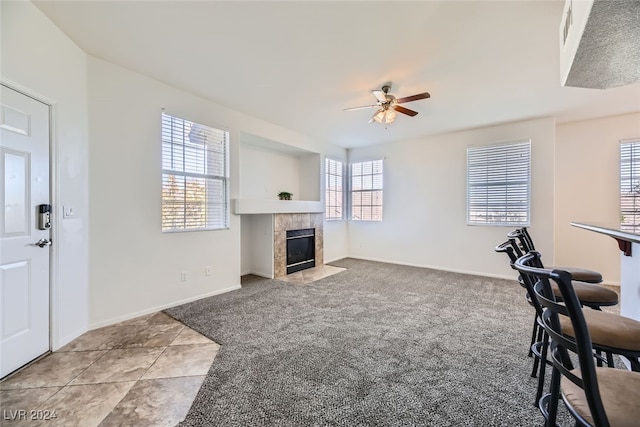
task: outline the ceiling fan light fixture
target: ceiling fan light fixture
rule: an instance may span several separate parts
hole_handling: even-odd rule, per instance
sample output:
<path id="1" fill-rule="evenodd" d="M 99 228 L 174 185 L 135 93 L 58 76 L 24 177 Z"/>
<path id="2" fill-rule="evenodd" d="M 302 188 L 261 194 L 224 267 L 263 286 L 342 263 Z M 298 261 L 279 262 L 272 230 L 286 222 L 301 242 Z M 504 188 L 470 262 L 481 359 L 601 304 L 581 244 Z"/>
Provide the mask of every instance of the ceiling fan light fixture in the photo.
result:
<path id="1" fill-rule="evenodd" d="M 373 120 L 378 123 L 382 123 L 385 122 L 386 111 L 382 108 L 376 112 L 373 117 Z"/>
<path id="2" fill-rule="evenodd" d="M 386 124 L 390 124 L 394 122 L 396 118 L 397 114 L 395 110 L 393 109 L 389 109 L 386 111 L 385 122 Z"/>
<path id="3" fill-rule="evenodd" d="M 386 107 L 380 109 L 376 112 L 372 118 L 375 122 L 383 124 L 390 124 L 394 122 L 398 114 L 393 109 Z"/>

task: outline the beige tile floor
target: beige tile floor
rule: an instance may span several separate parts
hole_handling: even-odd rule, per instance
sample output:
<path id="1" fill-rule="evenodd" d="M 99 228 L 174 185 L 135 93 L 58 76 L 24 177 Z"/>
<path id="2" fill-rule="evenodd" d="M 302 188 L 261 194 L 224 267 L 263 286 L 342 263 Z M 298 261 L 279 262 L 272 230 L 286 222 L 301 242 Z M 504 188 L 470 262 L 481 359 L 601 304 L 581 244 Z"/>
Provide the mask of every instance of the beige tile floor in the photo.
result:
<path id="1" fill-rule="evenodd" d="M 63 426 L 67 427 L 116 426 L 173 426 L 184 419 L 219 349 L 219 345 L 163 313 L 155 313 L 110 326 L 89 331 L 61 349 L 48 355 L 0 382 L 0 426 Z"/>
<path id="2" fill-rule="evenodd" d="M 323 265 L 311 268 L 292 273 L 284 277 L 279 277 L 277 280 L 283 281 L 296 284 L 307 284 L 324 278 L 340 272 L 346 270 L 346 268 L 337 267 L 329 265 Z"/>

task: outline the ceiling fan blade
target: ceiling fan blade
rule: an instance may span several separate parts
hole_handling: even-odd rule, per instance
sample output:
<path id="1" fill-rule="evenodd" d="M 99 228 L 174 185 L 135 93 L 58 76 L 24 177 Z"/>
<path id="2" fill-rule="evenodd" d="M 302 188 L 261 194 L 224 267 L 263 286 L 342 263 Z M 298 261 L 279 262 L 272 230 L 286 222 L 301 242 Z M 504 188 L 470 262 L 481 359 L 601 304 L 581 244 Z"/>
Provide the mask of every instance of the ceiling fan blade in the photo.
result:
<path id="1" fill-rule="evenodd" d="M 394 109 L 395 111 L 408 115 L 412 117 L 417 115 L 419 113 L 415 111 L 405 108 L 401 106 L 395 106 Z"/>
<path id="2" fill-rule="evenodd" d="M 417 100 L 430 98 L 430 94 L 426 92 L 424 93 L 418 94 L 411 96 L 396 99 L 396 103 L 405 103 L 415 101 Z"/>
<path id="3" fill-rule="evenodd" d="M 364 106 L 348 108 L 343 110 L 344 111 L 350 111 L 364 109 L 379 107 L 379 105 L 367 105 L 369 106 Z"/>
<path id="4" fill-rule="evenodd" d="M 384 91 L 380 90 L 371 90 L 372 94 L 377 98 L 379 102 L 384 103 L 388 102 L 387 101 L 386 95 Z"/>

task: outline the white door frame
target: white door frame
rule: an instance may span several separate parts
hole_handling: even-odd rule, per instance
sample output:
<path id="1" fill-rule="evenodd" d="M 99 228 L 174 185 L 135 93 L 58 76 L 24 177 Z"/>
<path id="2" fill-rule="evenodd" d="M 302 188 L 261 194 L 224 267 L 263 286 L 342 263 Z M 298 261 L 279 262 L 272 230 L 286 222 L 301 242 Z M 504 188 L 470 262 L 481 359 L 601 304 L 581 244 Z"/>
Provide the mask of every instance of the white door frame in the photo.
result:
<path id="1" fill-rule="evenodd" d="M 19 84 L 0 76 L 0 84 L 21 93 L 42 103 L 47 105 L 49 109 L 49 148 L 50 202 L 53 208 L 51 235 L 51 239 L 53 243 L 50 247 L 49 272 L 49 323 L 49 351 L 59 347 L 59 332 L 58 324 L 59 320 L 58 281 L 58 253 L 60 223 L 62 212 L 59 205 L 59 178 L 56 123 L 57 115 L 57 103 L 53 100 L 39 93 Z"/>

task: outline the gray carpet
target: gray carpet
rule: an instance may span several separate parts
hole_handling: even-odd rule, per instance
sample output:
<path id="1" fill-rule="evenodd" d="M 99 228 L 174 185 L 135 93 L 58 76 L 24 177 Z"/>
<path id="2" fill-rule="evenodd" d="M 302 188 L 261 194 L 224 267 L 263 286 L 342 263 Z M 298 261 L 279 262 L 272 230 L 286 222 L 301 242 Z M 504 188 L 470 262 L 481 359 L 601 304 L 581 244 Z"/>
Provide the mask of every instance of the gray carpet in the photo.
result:
<path id="1" fill-rule="evenodd" d="M 511 281 L 351 259 L 346 259 L 331 264 L 349 269 L 309 285 L 297 285 L 254 277 L 244 281 L 242 289 L 169 309 L 165 312 L 222 345 L 220 350 L 182 426 L 539 426 L 544 421 L 532 403 L 537 381 L 528 376 L 532 361 L 526 355 L 533 312 L 524 299 L 523 289 Z"/>

